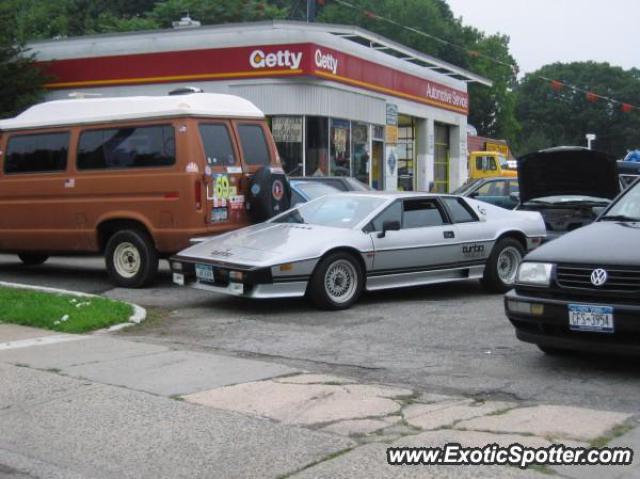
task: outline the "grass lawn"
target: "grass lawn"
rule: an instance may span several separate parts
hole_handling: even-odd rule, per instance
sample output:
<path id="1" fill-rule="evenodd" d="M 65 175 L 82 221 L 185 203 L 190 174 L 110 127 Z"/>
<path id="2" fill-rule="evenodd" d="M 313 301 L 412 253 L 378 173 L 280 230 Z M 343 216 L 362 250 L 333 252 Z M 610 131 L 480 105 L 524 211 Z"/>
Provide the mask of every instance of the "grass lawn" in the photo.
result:
<path id="1" fill-rule="evenodd" d="M 126 322 L 133 313 L 132 305 L 116 301 L 97 297 L 78 297 L 67 295 L 4 287 L 0 287 L 0 322 L 17 324 L 69 333 L 80 333 L 108 327 L 115 324 Z"/>

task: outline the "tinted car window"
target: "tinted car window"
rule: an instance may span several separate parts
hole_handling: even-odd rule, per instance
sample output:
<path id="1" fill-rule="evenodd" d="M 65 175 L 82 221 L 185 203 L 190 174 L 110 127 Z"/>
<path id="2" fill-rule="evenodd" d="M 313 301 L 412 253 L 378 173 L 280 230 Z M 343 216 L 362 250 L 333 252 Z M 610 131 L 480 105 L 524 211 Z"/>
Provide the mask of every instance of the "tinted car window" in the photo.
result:
<path id="1" fill-rule="evenodd" d="M 211 166 L 231 166 L 236 164 L 236 160 L 230 135 L 226 125 L 220 124 L 200 124 L 199 128 L 206 155 L 207 163 Z"/>
<path id="2" fill-rule="evenodd" d="M 163 126 L 136 127 L 113 129 L 92 130 L 81 133 L 78 146 L 77 163 L 78 169 L 104 169 L 135 168 L 169 166 L 175 164 L 175 141 L 174 130 L 172 126 L 162 125 Z"/>
<path id="3" fill-rule="evenodd" d="M 238 131 L 243 152 L 244 159 L 247 164 L 254 165 L 270 165 L 270 157 L 266 139 L 261 125 L 242 124 L 238 126 Z"/>
<path id="4" fill-rule="evenodd" d="M 461 223 L 477 221 L 477 217 L 471 212 L 469 208 L 463 200 L 458 198 L 452 197 L 443 197 L 442 199 L 448 208 L 451 215 L 452 219 L 455 223 Z"/>
<path id="5" fill-rule="evenodd" d="M 398 221 L 401 225 L 402 221 L 402 205 L 400 201 L 396 201 L 388 207 L 375 218 L 371 222 L 371 226 L 368 231 L 382 231 L 384 222 L 387 221 Z"/>
<path id="6" fill-rule="evenodd" d="M 54 133 L 13 136 L 9 139 L 4 167 L 4 172 L 8 174 L 23 173 L 64 171 L 66 169 L 69 138 L 69 132 Z"/>
<path id="7" fill-rule="evenodd" d="M 507 196 L 507 182 L 503 180 L 488 181 L 477 189 L 477 197 L 492 196 L 492 197 L 499 196 Z"/>
<path id="8" fill-rule="evenodd" d="M 419 200 L 405 200 L 403 203 L 404 210 L 402 228 L 412 228 L 434 226 L 443 225 L 445 221 L 436 201 L 431 199 L 423 199 Z"/>

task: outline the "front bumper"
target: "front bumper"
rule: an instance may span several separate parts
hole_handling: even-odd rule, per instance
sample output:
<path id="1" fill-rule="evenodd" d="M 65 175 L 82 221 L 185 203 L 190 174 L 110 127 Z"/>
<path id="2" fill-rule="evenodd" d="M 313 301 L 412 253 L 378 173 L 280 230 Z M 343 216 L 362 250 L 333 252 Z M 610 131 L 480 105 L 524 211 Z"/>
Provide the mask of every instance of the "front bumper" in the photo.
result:
<path id="1" fill-rule="evenodd" d="M 544 298 L 527 293 L 519 293 L 513 290 L 505 294 L 505 310 L 507 316 L 515 328 L 517 338 L 523 341 L 551 348 L 568 349 L 589 352 L 599 352 L 621 354 L 640 355 L 640 305 L 606 302 L 599 298 L 594 300 L 574 299 L 556 299 Z M 607 333 L 576 331 L 569 329 L 568 304 L 582 304 L 612 306 L 614 311 L 614 333 Z M 511 311 L 508 305 L 509 301 L 516 301 L 528 303 L 535 305 L 541 305 L 542 314 L 535 314 Z"/>
<path id="2" fill-rule="evenodd" d="M 245 269 L 230 265 L 212 265 L 215 269 L 214 281 L 203 281 L 196 276 L 195 269 L 195 263 L 185 262 L 184 258 L 174 257 L 171 261 L 174 283 L 180 286 L 187 286 L 197 289 L 231 296 L 262 299 L 271 298 L 288 298 L 301 297 L 305 295 L 308 283 L 307 278 L 290 278 L 282 277 L 273 279 L 269 268 L 255 269 Z M 235 280 L 230 277 L 230 271 L 243 271 L 243 280 Z M 180 271 L 173 268 L 176 262 L 181 264 Z"/>

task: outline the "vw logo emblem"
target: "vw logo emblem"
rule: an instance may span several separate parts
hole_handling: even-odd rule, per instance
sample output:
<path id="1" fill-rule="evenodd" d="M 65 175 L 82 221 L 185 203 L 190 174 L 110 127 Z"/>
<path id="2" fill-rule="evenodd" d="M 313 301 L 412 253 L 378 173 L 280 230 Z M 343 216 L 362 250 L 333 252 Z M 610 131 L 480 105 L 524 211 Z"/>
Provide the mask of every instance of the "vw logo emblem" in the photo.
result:
<path id="1" fill-rule="evenodd" d="M 608 274 L 607 274 L 606 270 L 602 269 L 603 268 L 599 268 L 592 271 L 591 276 L 591 283 L 595 286 L 601 286 L 605 284 L 608 278 Z"/>

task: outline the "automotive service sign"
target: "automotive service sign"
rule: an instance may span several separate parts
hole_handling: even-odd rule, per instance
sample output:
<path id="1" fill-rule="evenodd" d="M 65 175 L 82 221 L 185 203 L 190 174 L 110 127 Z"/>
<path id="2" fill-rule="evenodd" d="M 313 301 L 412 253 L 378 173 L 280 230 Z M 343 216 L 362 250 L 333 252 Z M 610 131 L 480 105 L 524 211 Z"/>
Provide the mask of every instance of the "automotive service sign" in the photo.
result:
<path id="1" fill-rule="evenodd" d="M 468 114 L 468 94 L 464 91 L 360 57 L 311 43 L 302 43 L 163 52 L 146 53 L 48 61 L 40 64 L 46 74 L 55 79 L 45 86 L 50 89 L 162 83 L 188 81 L 210 81 L 247 78 L 301 76 L 314 77 L 417 102 L 463 114 Z"/>

